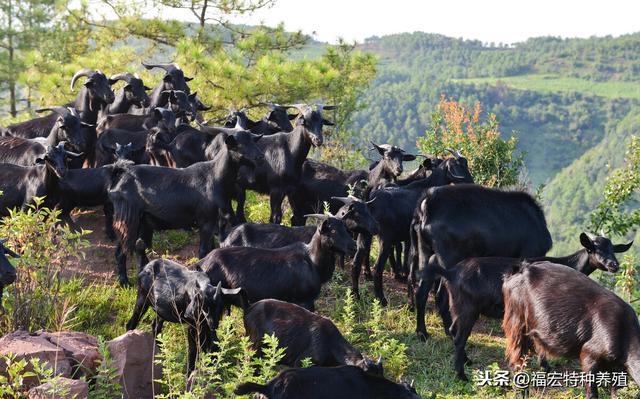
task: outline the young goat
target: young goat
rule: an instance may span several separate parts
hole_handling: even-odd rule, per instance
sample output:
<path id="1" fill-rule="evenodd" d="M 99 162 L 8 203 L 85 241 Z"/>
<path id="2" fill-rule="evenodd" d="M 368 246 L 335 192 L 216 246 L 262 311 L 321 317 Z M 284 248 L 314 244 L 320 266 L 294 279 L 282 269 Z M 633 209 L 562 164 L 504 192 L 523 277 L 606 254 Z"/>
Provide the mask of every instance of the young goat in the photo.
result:
<path id="1" fill-rule="evenodd" d="M 436 273 L 445 278 L 445 286 L 449 296 L 449 309 L 452 319 L 452 323 L 449 331 L 453 339 L 455 348 L 455 368 L 457 377 L 463 380 L 467 380 L 464 370 L 464 364 L 469 361 L 464 347 L 480 314 L 492 318 L 503 318 L 504 306 L 502 292 L 503 279 L 511 274 L 519 265 L 521 260 L 516 258 L 484 257 L 464 259 L 451 269 L 437 268 Z M 632 243 L 627 244 L 613 245 L 609 239 L 599 236 L 593 238 L 583 232 L 580 236 L 580 241 L 584 248 L 569 256 L 558 258 L 532 258 L 527 261 L 538 261 L 545 260 L 570 267 L 587 275 L 598 269 L 614 272 L 618 270 L 619 264 L 614 254 L 627 251 Z M 440 314 L 444 321 L 446 315 Z"/>
<path id="2" fill-rule="evenodd" d="M 265 334 L 269 335 L 274 334 L 278 339 L 280 346 L 286 348 L 282 364 L 295 367 L 300 367 L 303 359 L 310 358 L 314 365 L 325 366 L 354 365 L 372 374 L 383 375 L 383 371 L 381 359 L 376 362 L 367 359 L 346 340 L 331 320 L 311 312 L 297 305 L 273 299 L 265 299 L 251 305 L 244 311 L 244 324 L 246 333 L 249 337 L 255 349 L 260 353 L 262 340 Z"/>
<path id="3" fill-rule="evenodd" d="M 219 282 L 217 287 L 212 286 L 204 273 L 190 270 L 179 264 L 169 260 L 157 259 L 146 265 L 138 276 L 137 298 L 133 314 L 126 326 L 127 330 L 134 330 L 150 306 L 156 312 L 156 318 L 153 323 L 153 328 L 156 335 L 160 333 L 164 321 L 183 324 L 187 324 L 188 334 L 188 365 L 187 376 L 194 370 L 197 354 L 200 350 L 207 351 L 214 349 L 217 339 L 216 330 L 225 308 L 225 296 L 236 296 L 240 290 L 225 290 Z M 138 241 L 139 250 L 144 250 L 144 244 Z"/>
<path id="4" fill-rule="evenodd" d="M 512 369 L 522 368 L 522 361 L 532 348 L 540 356 L 579 359 L 582 371 L 595 375 L 599 372 L 627 370 L 636 383 L 640 383 L 640 325 L 634 309 L 626 302 L 585 275 L 568 267 L 544 261 L 530 264 L 522 264 L 519 271 L 506 279 L 503 285 L 505 309 L 503 325 L 507 341 L 506 356 Z M 586 387 L 586 399 L 598 398 L 598 391 L 595 378 Z"/>
<path id="5" fill-rule="evenodd" d="M 331 279 L 335 268 L 335 253 L 355 252 L 355 243 L 349 234 L 342 220 L 325 215 L 311 215 L 321 220 L 309 244 L 299 242 L 279 249 L 266 249 L 246 247 L 229 247 L 213 250 L 203 259 L 196 264 L 196 268 L 206 272 L 213 284 L 222 281 L 223 286 L 231 288 L 242 287 L 250 303 L 263 299 L 271 298 L 299 304 L 312 311 L 322 285 Z"/>
<path id="6" fill-rule="evenodd" d="M 341 366 L 339 367 L 321 367 L 297 368 L 285 370 L 265 385 L 250 383 L 241 384 L 235 391 L 236 395 L 245 395 L 255 392 L 265 395 L 267 399 L 390 399 L 422 399 L 411 386 L 403 383 L 399 384 L 388 380 L 383 377 L 369 374 L 357 367 L 351 366 Z"/>

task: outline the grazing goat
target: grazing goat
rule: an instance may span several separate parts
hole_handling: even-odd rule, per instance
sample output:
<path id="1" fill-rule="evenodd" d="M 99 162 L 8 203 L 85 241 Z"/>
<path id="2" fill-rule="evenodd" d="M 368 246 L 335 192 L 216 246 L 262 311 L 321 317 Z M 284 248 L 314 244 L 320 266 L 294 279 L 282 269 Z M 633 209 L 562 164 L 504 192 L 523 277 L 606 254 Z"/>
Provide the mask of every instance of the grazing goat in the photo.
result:
<path id="1" fill-rule="evenodd" d="M 36 159 L 41 158 L 46 151 L 47 146 L 56 146 L 59 142 L 65 141 L 68 149 L 83 152 L 86 148 L 86 138 L 83 129 L 88 125 L 81 121 L 74 108 L 52 107 L 38 110 L 35 112 L 41 112 L 49 110 L 54 112 L 58 117 L 55 121 L 47 137 L 41 137 L 29 139 L 18 137 L 4 137 L 0 138 L 0 163 L 8 163 L 25 166 L 31 166 L 35 164 Z"/>
<path id="2" fill-rule="evenodd" d="M 156 335 L 160 333 L 164 321 L 183 324 L 187 324 L 188 348 L 188 358 L 187 377 L 194 370 L 197 354 L 200 350 L 209 351 L 214 349 L 217 341 L 216 330 L 225 308 L 225 296 L 236 296 L 240 290 L 225 290 L 219 282 L 217 287 L 212 286 L 204 273 L 191 270 L 173 261 L 162 259 L 157 259 L 147 264 L 138 275 L 136 304 L 132 316 L 126 326 L 127 330 L 134 330 L 150 306 L 155 311 L 156 317 L 153 323 L 153 328 Z"/>
<path id="3" fill-rule="evenodd" d="M 436 277 L 436 264 L 445 269 L 452 268 L 461 260 L 472 257 L 499 256 L 521 258 L 544 256 L 551 247 L 552 241 L 542 209 L 531 195 L 520 191 L 505 191 L 469 184 L 460 184 L 430 188 L 419 201 L 410 227 L 412 257 L 409 284 L 410 291 L 413 287 L 412 282 L 416 274 L 416 266 L 419 262 L 419 285 L 415 295 L 417 323 L 416 331 L 421 339 L 428 339 L 424 318 L 427 298 Z M 441 290 L 436 297 L 436 304 L 444 318 L 444 330 L 448 335 L 451 322 L 448 310 L 446 290 Z"/>
<path id="4" fill-rule="evenodd" d="M 19 258 L 20 256 L 5 246 L 7 239 L 2 239 L 0 242 L 0 313 L 4 312 L 2 305 L 3 292 L 5 287 L 14 283 L 16 279 L 16 271 L 15 267 L 11 264 L 7 258 L 7 256 L 14 258 Z"/>
<path id="5" fill-rule="evenodd" d="M 0 164 L 0 202 L 0 215 L 7 216 L 11 208 L 24 208 L 33 202 L 34 197 L 45 197 L 43 205 L 51 209 L 58 203 L 59 189 L 59 180 L 63 179 L 68 171 L 67 164 L 67 158 L 80 158 L 83 154 L 77 154 L 64 149 L 65 142 L 61 142 L 56 146 L 49 146 L 44 155 L 36 160 L 37 166 L 21 166 L 9 164 Z"/>
<path id="6" fill-rule="evenodd" d="M 283 371 L 265 385 L 250 382 L 239 385 L 235 391 L 235 395 L 245 395 L 255 392 L 262 394 L 268 399 L 409 399 L 421 399 L 413 387 L 403 383 L 398 384 L 376 375 L 372 375 L 355 366 L 315 367 L 305 368 L 296 368 Z"/>
<path id="7" fill-rule="evenodd" d="M 212 249 L 214 233 L 218 224 L 220 214 L 231 225 L 235 224 L 230 195 L 235 183 L 240 165 L 254 166 L 265 158 L 255 143 L 262 137 L 256 136 L 249 132 L 242 131 L 232 135 L 219 135 L 222 144 L 214 160 L 195 164 L 187 168 L 180 169 L 143 165 L 130 166 L 109 192 L 109 197 L 114 207 L 114 227 L 119 240 L 116 256 L 118 267 L 118 279 L 123 286 L 129 284 L 126 272 L 126 255 L 132 253 L 136 240 L 141 237 L 147 247 L 151 247 L 153 232 L 157 230 L 198 228 L 200 237 L 199 257 L 203 257 Z M 147 263 L 146 256 L 140 258 L 140 268 Z"/>
<path id="8" fill-rule="evenodd" d="M 309 357 L 314 365 L 327 367 L 345 365 L 356 366 L 369 373 L 383 376 L 383 368 L 381 359 L 376 362 L 366 358 L 347 341 L 330 319 L 320 316 L 294 304 L 273 299 L 266 299 L 256 302 L 244 310 L 244 324 L 246 333 L 249 337 L 255 350 L 260 354 L 262 341 L 265 335 L 275 335 L 281 347 L 286 348 L 284 356 L 281 363 L 293 367 L 301 367 L 302 361 Z"/>
<path id="9" fill-rule="evenodd" d="M 312 311 L 314 310 L 314 303 L 320 292 L 322 285 L 330 280 L 335 268 L 335 253 L 350 253 L 355 250 L 355 243 L 349 234 L 344 223 L 339 219 L 325 215 L 310 215 L 321 220 L 309 244 L 299 242 L 282 248 L 268 249 L 245 247 L 227 247 L 214 250 L 196 264 L 196 268 L 206 272 L 213 283 L 222 282 L 223 286 L 231 288 L 242 287 L 250 303 L 263 299 L 278 299 L 298 304 Z"/>
<path id="10" fill-rule="evenodd" d="M 450 331 L 455 347 L 455 368 L 458 378 L 467 380 L 464 371 L 464 365 L 468 360 L 465 350 L 465 346 L 474 325 L 480 315 L 492 318 L 503 318 L 504 306 L 502 292 L 503 279 L 511 274 L 520 264 L 522 260 L 515 258 L 480 257 L 464 259 L 451 269 L 436 268 L 436 273 L 446 279 L 444 283 L 449 296 L 449 309 L 452 321 Z M 618 271 L 619 263 L 614 254 L 627 251 L 633 243 L 613 245 L 608 238 L 599 236 L 592 237 L 583 232 L 579 237 L 583 248 L 571 255 L 564 257 L 547 257 L 526 259 L 530 262 L 545 260 L 557 264 L 568 266 L 587 275 L 598 269 L 613 272 Z"/>
<path id="11" fill-rule="evenodd" d="M 506 356 L 511 368 L 518 369 L 522 367 L 524 359 L 532 348 L 537 354 L 546 357 L 562 357 L 572 359 L 579 359 L 582 371 L 595 375 L 599 372 L 626 370 L 636 383 L 640 383 L 640 325 L 634 309 L 626 302 L 585 275 L 571 268 L 545 261 L 528 264 L 524 262 L 516 273 L 505 279 L 503 289 L 505 307 L 503 325 L 507 341 Z M 595 377 L 586 387 L 586 398 L 591 399 L 599 397 Z"/>

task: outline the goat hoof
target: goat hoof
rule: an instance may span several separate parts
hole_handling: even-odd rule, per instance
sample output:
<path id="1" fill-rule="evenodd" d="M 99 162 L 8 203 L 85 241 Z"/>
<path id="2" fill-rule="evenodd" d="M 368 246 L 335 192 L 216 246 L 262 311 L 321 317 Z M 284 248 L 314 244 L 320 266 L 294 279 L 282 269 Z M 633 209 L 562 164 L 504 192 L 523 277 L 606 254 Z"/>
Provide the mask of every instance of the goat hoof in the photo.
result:
<path id="1" fill-rule="evenodd" d="M 418 339 L 419 337 L 420 341 L 425 342 L 429 339 L 430 336 L 426 330 L 424 331 L 417 331 Z"/>
<path id="2" fill-rule="evenodd" d="M 381 306 L 385 307 L 388 306 L 388 302 L 386 298 L 385 297 L 381 297 L 383 298 L 380 298 L 380 302 Z"/>
<path id="3" fill-rule="evenodd" d="M 128 279 L 129 278 L 123 277 L 125 278 L 119 278 L 119 283 L 122 289 L 123 288 L 128 288 L 132 287 L 132 285 Z"/>
<path id="4" fill-rule="evenodd" d="M 464 382 L 468 382 L 469 380 L 465 373 L 464 372 L 462 373 L 457 373 L 456 376 L 459 380 Z"/>

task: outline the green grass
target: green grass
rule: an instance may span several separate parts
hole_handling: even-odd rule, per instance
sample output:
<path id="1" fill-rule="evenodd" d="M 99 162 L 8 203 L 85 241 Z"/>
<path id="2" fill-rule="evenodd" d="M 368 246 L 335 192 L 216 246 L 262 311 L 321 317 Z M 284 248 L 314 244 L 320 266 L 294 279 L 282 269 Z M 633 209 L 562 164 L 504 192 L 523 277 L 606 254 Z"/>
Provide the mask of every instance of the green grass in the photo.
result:
<path id="1" fill-rule="evenodd" d="M 500 82 L 511 88 L 522 90 L 528 90 L 546 93 L 561 92 L 576 92 L 588 95 L 593 95 L 608 98 L 617 98 L 640 99 L 640 82 L 611 81 L 603 82 L 598 82 L 584 79 L 543 74 L 532 74 L 519 76 L 458 79 L 451 80 L 457 83 L 474 84 L 485 84 L 494 85 Z"/>

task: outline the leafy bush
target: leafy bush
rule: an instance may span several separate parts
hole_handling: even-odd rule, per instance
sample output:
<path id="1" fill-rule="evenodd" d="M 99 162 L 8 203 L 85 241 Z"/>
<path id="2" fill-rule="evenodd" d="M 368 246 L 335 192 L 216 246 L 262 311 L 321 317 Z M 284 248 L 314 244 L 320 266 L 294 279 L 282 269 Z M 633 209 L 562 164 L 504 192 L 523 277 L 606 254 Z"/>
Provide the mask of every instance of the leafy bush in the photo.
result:
<path id="1" fill-rule="evenodd" d="M 46 363 L 41 362 L 39 358 L 32 358 L 28 361 L 25 359 L 16 360 L 15 355 L 9 354 L 9 355 L 0 357 L 0 363 L 5 366 L 4 374 L 0 374 L 0 397 L 5 398 L 20 399 L 28 397 L 28 388 L 24 383 L 25 378 L 34 377 L 38 380 L 38 385 L 45 383 L 50 380 L 53 375 L 53 368 L 47 367 Z"/>
<path id="2" fill-rule="evenodd" d="M 43 198 L 35 198 L 35 204 L 30 206 L 24 211 L 13 210 L 0 222 L 0 236 L 8 238 L 8 245 L 22 255 L 15 262 L 17 274 L 16 282 L 7 290 L 6 313 L 0 317 L 0 333 L 21 329 L 31 331 L 39 329 L 60 329 L 69 319 L 70 304 L 60 295 L 61 283 L 61 273 L 68 258 L 82 256 L 80 249 L 89 244 L 84 238 L 90 231 L 73 232 L 66 226 L 60 225 L 59 210 L 52 210 L 42 206 Z"/>
<path id="3" fill-rule="evenodd" d="M 524 163 L 522 154 L 518 155 L 514 153 L 516 148 L 517 138 L 513 136 L 507 140 L 502 139 L 499 129 L 499 125 L 495 114 L 489 114 L 485 121 L 481 121 L 481 107 L 478 101 L 472 113 L 460 103 L 443 97 L 436 111 L 431 115 L 431 124 L 424 137 L 418 137 L 417 146 L 424 154 L 445 154 L 445 149 L 449 148 L 460 151 L 467 158 L 470 170 L 476 183 L 492 187 L 503 187 L 517 184 L 521 169 Z"/>

